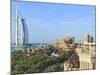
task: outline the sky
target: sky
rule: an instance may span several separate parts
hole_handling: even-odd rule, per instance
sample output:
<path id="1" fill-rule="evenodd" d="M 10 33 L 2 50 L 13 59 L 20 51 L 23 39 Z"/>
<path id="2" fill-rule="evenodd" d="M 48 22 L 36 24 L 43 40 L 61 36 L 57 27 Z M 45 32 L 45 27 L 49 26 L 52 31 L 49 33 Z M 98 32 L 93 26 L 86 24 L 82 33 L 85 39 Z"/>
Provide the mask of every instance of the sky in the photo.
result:
<path id="1" fill-rule="evenodd" d="M 15 41 L 15 37 L 16 21 L 15 17 L 16 13 L 16 7 L 20 13 L 25 20 L 27 24 L 29 36 L 29 43 L 52 43 L 59 39 L 60 40 L 64 38 L 64 36 L 74 36 L 77 43 L 78 42 L 83 42 L 84 33 L 85 34 L 89 34 L 95 38 L 95 6 L 85 5 L 66 4 L 47 3 L 31 2 L 19 2 L 13 1 L 12 4 L 12 20 L 11 33 L 12 43 L 16 42 Z"/>

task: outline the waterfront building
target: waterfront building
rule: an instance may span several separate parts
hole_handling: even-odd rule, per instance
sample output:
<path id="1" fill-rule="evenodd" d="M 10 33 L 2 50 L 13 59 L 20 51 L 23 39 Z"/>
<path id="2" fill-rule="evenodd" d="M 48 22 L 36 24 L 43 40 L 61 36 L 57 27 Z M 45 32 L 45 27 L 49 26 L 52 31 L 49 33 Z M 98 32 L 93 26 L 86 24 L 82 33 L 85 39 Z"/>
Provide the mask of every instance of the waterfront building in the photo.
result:
<path id="1" fill-rule="evenodd" d="M 28 44 L 28 29 L 26 24 L 25 19 L 23 19 L 21 15 L 17 10 L 16 15 L 16 50 L 21 50 L 26 46 L 24 45 Z"/>

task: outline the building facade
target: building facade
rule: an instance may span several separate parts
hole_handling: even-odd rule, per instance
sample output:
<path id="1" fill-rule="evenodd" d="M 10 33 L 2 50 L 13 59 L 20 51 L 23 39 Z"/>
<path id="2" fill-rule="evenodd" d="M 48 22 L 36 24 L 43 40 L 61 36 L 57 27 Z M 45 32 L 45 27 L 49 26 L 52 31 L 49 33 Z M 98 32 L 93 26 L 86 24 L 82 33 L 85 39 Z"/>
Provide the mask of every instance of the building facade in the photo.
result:
<path id="1" fill-rule="evenodd" d="M 74 44 L 75 38 L 70 36 L 65 36 L 64 39 L 60 40 L 57 40 L 54 46 L 57 48 L 59 48 L 65 51 L 68 51 L 73 49 L 74 48 Z"/>
<path id="2" fill-rule="evenodd" d="M 93 37 L 91 37 L 91 36 L 86 34 L 85 36 L 84 34 L 84 43 L 93 43 L 94 41 L 93 42 Z"/>
<path id="3" fill-rule="evenodd" d="M 81 70 L 84 70 L 84 69 L 86 70 L 87 69 L 88 70 L 88 69 L 95 69 L 96 68 L 96 45 L 95 42 L 93 42 L 93 37 L 90 36 L 90 35 L 85 35 L 86 37 L 84 37 L 84 44 L 82 45 L 81 50 L 80 52 L 77 51 L 78 55 L 79 55 L 80 67 Z M 77 49 L 76 50 L 77 50 Z"/>
<path id="4" fill-rule="evenodd" d="M 17 10 L 16 15 L 16 50 L 22 50 L 24 47 L 28 42 L 28 29 L 26 24 L 25 19 L 23 19 L 21 15 Z"/>
<path id="5" fill-rule="evenodd" d="M 93 43 L 93 37 L 92 37 L 89 35 L 85 35 L 84 39 L 84 43 L 81 44 L 76 46 L 74 49 L 75 49 L 76 53 L 73 53 L 75 54 L 71 56 L 68 60 L 64 62 L 64 71 L 79 70 L 84 70 L 95 69 L 96 67 L 96 45 L 94 41 Z"/>

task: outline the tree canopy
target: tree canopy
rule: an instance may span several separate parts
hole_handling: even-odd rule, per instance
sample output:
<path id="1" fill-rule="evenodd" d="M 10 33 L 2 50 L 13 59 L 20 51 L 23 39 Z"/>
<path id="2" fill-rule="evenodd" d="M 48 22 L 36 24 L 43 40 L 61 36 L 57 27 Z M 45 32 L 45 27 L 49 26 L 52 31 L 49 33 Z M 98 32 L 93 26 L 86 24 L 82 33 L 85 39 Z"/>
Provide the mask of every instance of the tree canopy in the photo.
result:
<path id="1" fill-rule="evenodd" d="M 50 54 L 56 50 L 56 49 L 51 48 L 51 49 L 37 51 L 33 53 L 30 53 L 28 56 L 26 52 L 18 51 L 12 52 L 11 59 L 11 74 L 14 75 L 18 74 L 35 73 L 48 72 L 52 72 L 63 71 L 64 67 L 63 65 L 64 61 L 65 61 L 71 56 L 74 51 L 64 52 L 58 52 L 61 54 L 57 57 L 53 56 Z"/>

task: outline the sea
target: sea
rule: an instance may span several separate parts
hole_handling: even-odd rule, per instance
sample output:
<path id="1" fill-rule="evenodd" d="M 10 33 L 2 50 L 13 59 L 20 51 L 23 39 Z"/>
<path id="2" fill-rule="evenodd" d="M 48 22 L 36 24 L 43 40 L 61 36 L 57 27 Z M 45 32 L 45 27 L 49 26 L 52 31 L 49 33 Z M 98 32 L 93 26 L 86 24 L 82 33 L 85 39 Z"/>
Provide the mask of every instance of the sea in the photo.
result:
<path id="1" fill-rule="evenodd" d="M 35 43 L 33 44 L 27 44 L 23 46 L 26 48 L 35 48 L 40 46 L 41 45 L 48 45 L 45 43 Z M 16 44 L 11 44 L 11 52 L 16 51 Z"/>

